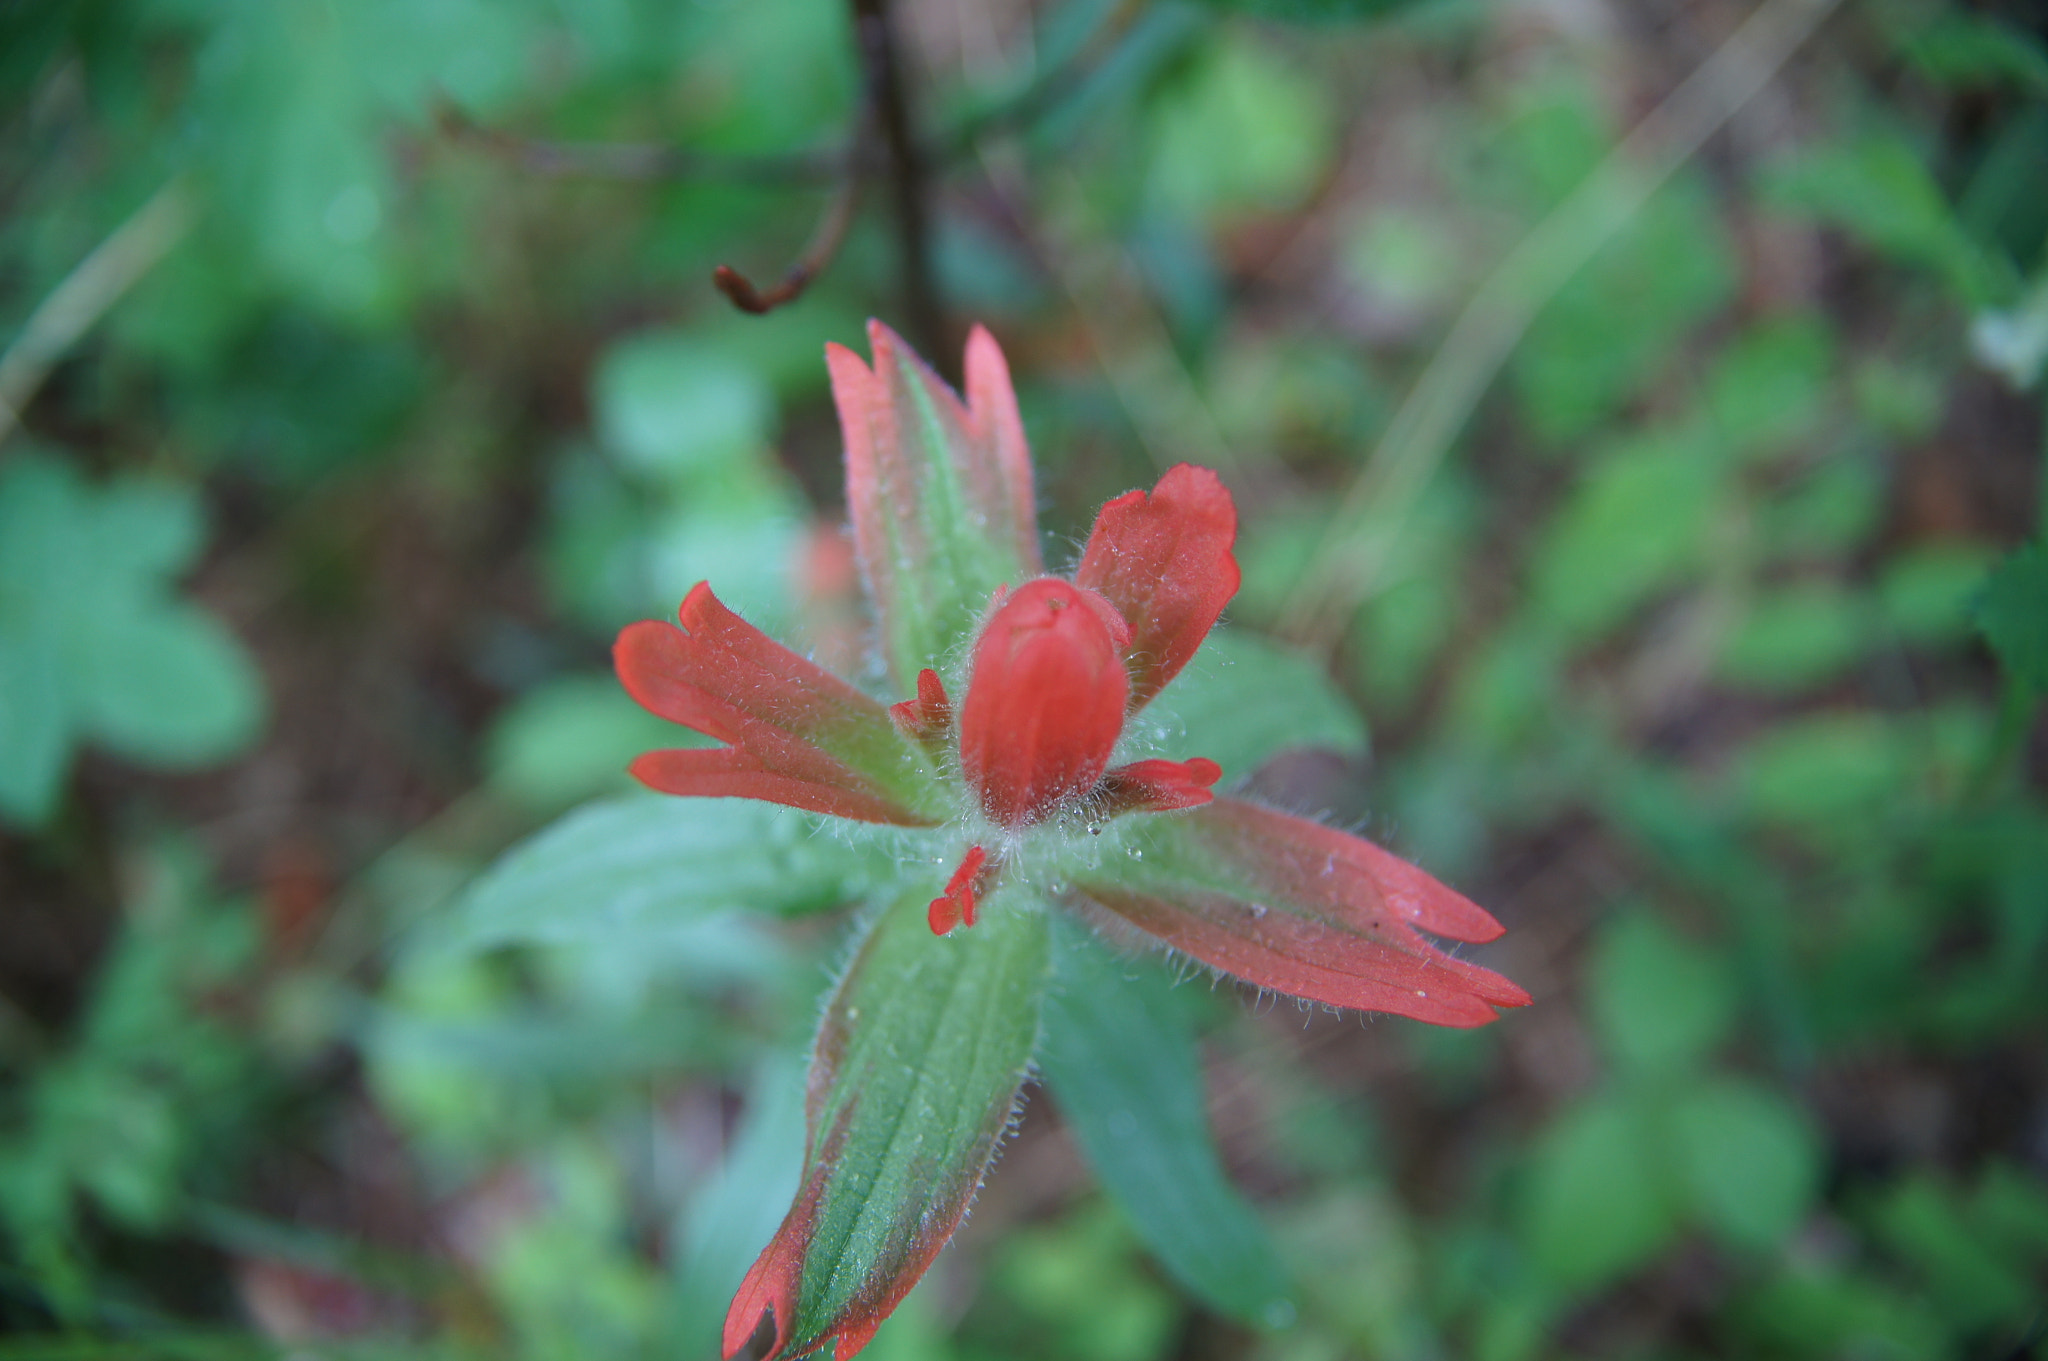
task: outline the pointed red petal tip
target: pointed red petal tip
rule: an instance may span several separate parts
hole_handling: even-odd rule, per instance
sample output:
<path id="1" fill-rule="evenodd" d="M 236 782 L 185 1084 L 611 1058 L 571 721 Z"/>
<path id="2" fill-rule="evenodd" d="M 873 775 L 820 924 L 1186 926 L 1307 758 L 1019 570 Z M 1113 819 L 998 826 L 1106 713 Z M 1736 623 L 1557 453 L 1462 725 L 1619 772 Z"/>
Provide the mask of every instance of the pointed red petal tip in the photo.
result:
<path id="1" fill-rule="evenodd" d="M 1496 1020 L 1495 1008 L 1529 1005 L 1528 992 L 1495 972 L 1445 954 L 1422 933 L 1481 943 L 1503 933 L 1489 913 L 1417 868 L 1365 840 L 1313 822 L 1232 799 L 1220 799 L 1156 830 L 1174 838 L 1147 860 L 1149 883 L 1083 883 L 1087 897 L 1180 951 L 1247 982 L 1329 1005 L 1398 1014 L 1435 1024 L 1467 1028 Z"/>
<path id="2" fill-rule="evenodd" d="M 1131 708 L 1141 708 L 1181 670 L 1198 649 L 1240 584 L 1240 571 L 1233 552 L 1237 516 L 1231 495 L 1213 471 L 1184 463 L 1168 470 L 1150 494 L 1135 490 L 1108 502 L 1099 513 L 1074 578 L 1077 584 L 1100 593 L 1118 608 L 1130 626 Z"/>
<path id="3" fill-rule="evenodd" d="M 950 878 L 941 896 L 931 901 L 928 910 L 928 922 L 933 934 L 943 936 L 962 924 L 970 928 L 976 924 L 979 897 L 985 895 L 996 866 L 990 863 L 985 847 L 977 845 L 970 848 Z"/>
<path id="4" fill-rule="evenodd" d="M 1039 578 L 1010 593 L 989 618 L 976 645 L 972 672 L 959 722 L 962 771 L 990 818 L 1006 827 L 1022 827 L 1050 815 L 1064 803 L 1091 792 L 1101 780 L 1122 730 L 1129 684 L 1121 655 L 1129 634 L 1120 615 L 1100 596 L 1059 578 Z"/>
<path id="5" fill-rule="evenodd" d="M 628 769 L 654 790 L 686 796 L 753 798 L 857 820 L 913 826 L 932 825 L 877 782 L 833 753 L 835 747 L 874 749 L 877 731 L 895 742 L 887 712 L 877 702 L 772 640 L 724 607 L 705 582 L 691 590 L 678 612 L 682 628 L 656 621 L 635 622 L 621 632 L 613 649 L 617 674 L 631 696 L 651 712 L 727 744 L 724 748 L 659 750 L 643 754 Z"/>
<path id="6" fill-rule="evenodd" d="M 1100 797 L 1105 817 L 1131 812 L 1165 812 L 1201 806 L 1213 800 L 1212 788 L 1222 777 L 1222 767 L 1211 759 L 1199 757 L 1184 761 L 1149 759 L 1109 770 Z"/>

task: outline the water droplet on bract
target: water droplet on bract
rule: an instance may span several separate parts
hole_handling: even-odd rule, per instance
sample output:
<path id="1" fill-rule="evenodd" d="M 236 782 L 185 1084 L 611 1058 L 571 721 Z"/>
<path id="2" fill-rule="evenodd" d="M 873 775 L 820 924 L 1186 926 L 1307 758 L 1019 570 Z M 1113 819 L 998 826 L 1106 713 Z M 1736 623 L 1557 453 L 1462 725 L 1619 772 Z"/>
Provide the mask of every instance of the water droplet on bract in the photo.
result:
<path id="1" fill-rule="evenodd" d="M 1145 854 L 1141 848 L 1133 846 L 1128 848 L 1126 852 L 1129 858 L 1136 860 L 1142 860 Z"/>
<path id="2" fill-rule="evenodd" d="M 1251 903 L 1249 907 L 1250 914 L 1255 918 L 1263 918 L 1267 913 L 1269 909 L 1265 904 L 1259 903 Z"/>
<path id="3" fill-rule="evenodd" d="M 1102 830 L 1100 826 L 1091 824 L 1087 829 L 1090 835 L 1099 836 Z"/>
<path id="4" fill-rule="evenodd" d="M 1425 990 L 1418 989 L 1416 992 L 1417 997 L 1426 998 L 1428 994 Z"/>

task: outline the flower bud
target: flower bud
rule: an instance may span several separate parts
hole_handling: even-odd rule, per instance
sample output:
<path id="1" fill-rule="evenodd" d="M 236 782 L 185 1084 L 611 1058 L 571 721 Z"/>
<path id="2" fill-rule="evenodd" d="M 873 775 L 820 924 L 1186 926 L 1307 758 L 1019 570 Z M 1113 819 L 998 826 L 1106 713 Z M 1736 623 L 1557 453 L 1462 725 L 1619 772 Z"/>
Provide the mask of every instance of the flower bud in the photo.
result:
<path id="1" fill-rule="evenodd" d="M 985 626 L 977 644 L 959 728 L 963 773 L 990 818 L 1006 827 L 1021 827 L 1050 815 L 1064 803 L 1093 791 L 1102 779 L 1122 729 L 1130 687 L 1122 656 L 1130 634 L 1123 617 L 1098 594 L 1061 579 L 1043 578 L 1026 584 L 1001 602 Z"/>

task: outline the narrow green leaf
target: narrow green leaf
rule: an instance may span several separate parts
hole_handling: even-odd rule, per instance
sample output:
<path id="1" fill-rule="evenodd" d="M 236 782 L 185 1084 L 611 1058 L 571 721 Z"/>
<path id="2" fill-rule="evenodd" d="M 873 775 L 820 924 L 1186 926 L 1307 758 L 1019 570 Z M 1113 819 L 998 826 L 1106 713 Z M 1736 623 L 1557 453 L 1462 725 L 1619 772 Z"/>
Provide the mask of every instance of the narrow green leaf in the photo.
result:
<path id="1" fill-rule="evenodd" d="M 1050 975 L 1048 915 L 1025 891 L 994 893 L 977 925 L 945 937 L 934 937 L 925 921 L 928 890 L 904 895 L 877 919 L 829 1004 L 813 1054 L 807 1159 L 803 1184 L 789 1216 L 742 1286 L 727 1328 L 727 1345 L 751 1331 L 763 1309 L 773 1307 L 785 1354 L 799 1357 L 834 1339 L 861 1344 L 910 1290 L 958 1224 L 986 1174 L 1037 1045 L 1042 1002 Z"/>
<path id="2" fill-rule="evenodd" d="M 1224 1176 L 1207 1122 L 1202 1079 L 1193 1040 L 1167 978 L 1155 961 L 1115 959 L 1084 930 L 1061 919 L 1055 926 L 1055 985 L 1048 998 L 1041 1063 L 1050 1090 L 1104 1186 L 1128 1213 L 1140 1236 L 1176 1280 L 1215 1309 L 1256 1325 L 1283 1327 L 1295 1316 L 1286 1271 L 1258 1216 Z"/>
<path id="3" fill-rule="evenodd" d="M 687 931 L 713 913 L 742 910 L 790 913 L 838 905 L 863 895 L 890 864 L 872 843 L 840 838 L 847 824 L 753 801 L 733 799 L 685 799 L 640 795 L 587 805 L 512 849 L 466 891 L 447 914 L 425 927 L 427 948 L 467 953 L 510 944 L 567 944 Z"/>
<path id="4" fill-rule="evenodd" d="M 1214 632 L 1188 666 L 1144 713 L 1145 726 L 1156 731 L 1162 752 L 1175 758 L 1208 757 L 1223 767 L 1226 781 L 1248 774 L 1273 755 L 1296 747 L 1326 747 L 1356 753 L 1367 741 L 1366 725 L 1326 671 L 1311 659 L 1246 632 L 1222 628 Z"/>

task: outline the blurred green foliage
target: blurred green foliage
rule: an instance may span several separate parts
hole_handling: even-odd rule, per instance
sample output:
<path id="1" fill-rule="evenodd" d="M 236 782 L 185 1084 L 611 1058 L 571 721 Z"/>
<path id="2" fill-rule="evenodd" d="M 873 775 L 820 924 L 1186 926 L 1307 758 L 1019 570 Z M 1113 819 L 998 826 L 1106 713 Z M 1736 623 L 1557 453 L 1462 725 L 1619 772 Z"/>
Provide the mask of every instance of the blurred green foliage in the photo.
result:
<path id="1" fill-rule="evenodd" d="M 988 321 L 1017 373 L 1058 566 L 1100 502 L 1184 458 L 1220 466 L 1245 512 L 1235 618 L 1153 711 L 1146 739 L 1213 757 L 1263 795 L 1362 828 L 1465 889 L 1511 928 L 1485 958 L 1536 993 L 1536 1006 L 1478 1034 L 1296 1014 L 1067 941 L 1072 1032 L 967 1231 L 872 1346 L 883 1361 L 1022 1358 L 2012 1358 L 2048 1355 L 2048 765 L 2048 561 L 2041 538 L 2044 367 L 2048 356 L 2048 36 L 2033 5 L 1923 0 L 1846 5 L 1553 295 L 1412 481 L 1382 480 L 1390 547 L 1341 616 L 1302 633 L 1295 606 L 1346 532 L 1342 499 L 1493 273 L 1749 10 L 1536 9 L 1455 0 L 1079 1 L 898 9 L 931 161 L 932 269 L 953 316 Z M 782 810 L 628 797 L 631 755 L 688 738 L 627 702 L 604 668 L 610 634 L 707 578 L 746 616 L 875 681 L 844 546 L 821 344 L 903 316 L 898 238 L 878 183 L 839 255 L 798 305 L 761 319 L 733 314 L 705 283 L 717 262 L 769 280 L 802 248 L 830 179 L 768 158 L 841 146 L 862 80 L 845 10 L 827 0 L 23 0 L 0 8 L 0 1267 L 0 1355 L 710 1356 L 730 1291 L 787 1204 L 802 1146 L 801 1048 L 839 954 L 836 909 L 926 869 Z"/>

